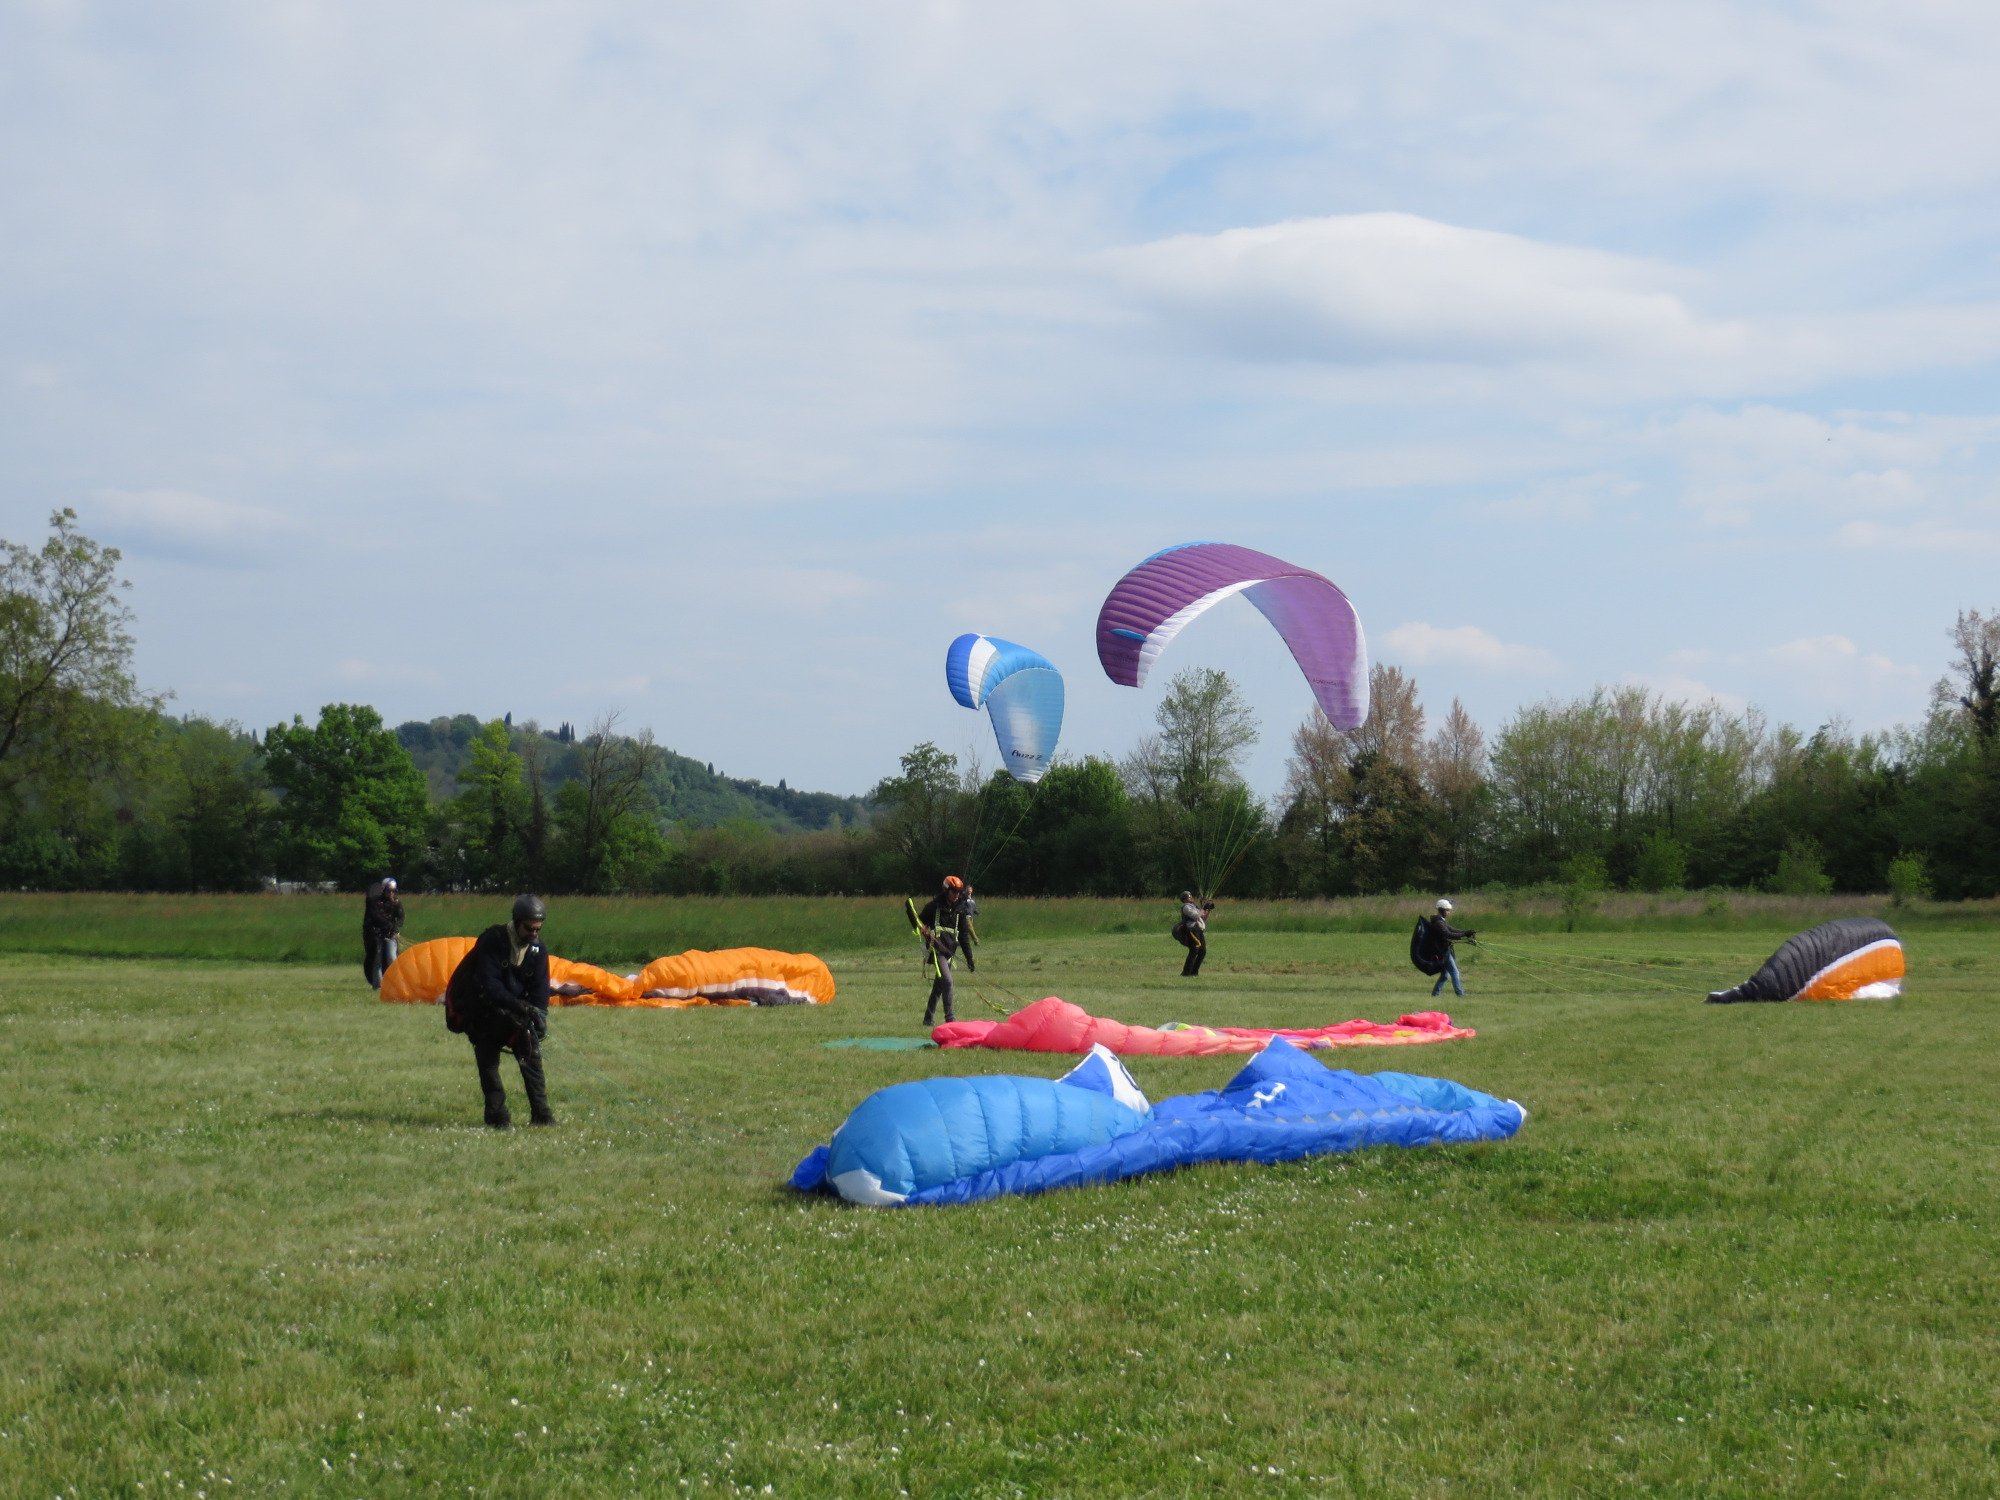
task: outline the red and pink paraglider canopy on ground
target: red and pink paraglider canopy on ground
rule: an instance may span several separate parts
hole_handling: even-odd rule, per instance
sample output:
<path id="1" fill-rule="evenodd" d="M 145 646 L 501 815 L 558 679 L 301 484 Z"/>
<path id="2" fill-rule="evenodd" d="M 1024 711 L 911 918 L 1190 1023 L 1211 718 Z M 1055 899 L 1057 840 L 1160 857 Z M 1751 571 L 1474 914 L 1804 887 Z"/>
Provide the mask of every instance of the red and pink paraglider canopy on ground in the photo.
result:
<path id="1" fill-rule="evenodd" d="M 1134 1026 L 1097 1016 L 1052 995 L 999 1022 L 977 1020 L 949 1022 L 932 1030 L 932 1039 L 944 1048 L 977 1046 L 1000 1050 L 1083 1054 L 1099 1043 L 1118 1055 L 1195 1056 L 1257 1052 L 1276 1036 L 1304 1049 L 1410 1045 L 1474 1037 L 1474 1030 L 1454 1026 L 1445 1012 L 1424 1012 L 1401 1015 L 1393 1025 L 1357 1019 L 1317 1028 L 1281 1029 L 1169 1025 L 1161 1028 Z"/>

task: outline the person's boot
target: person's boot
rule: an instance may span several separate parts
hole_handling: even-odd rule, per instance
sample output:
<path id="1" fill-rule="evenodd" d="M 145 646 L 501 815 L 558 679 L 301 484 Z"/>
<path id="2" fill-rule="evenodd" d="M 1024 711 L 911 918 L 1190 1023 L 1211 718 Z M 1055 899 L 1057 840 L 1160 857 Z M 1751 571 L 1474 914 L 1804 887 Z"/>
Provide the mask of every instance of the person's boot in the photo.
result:
<path id="1" fill-rule="evenodd" d="M 475 1053 L 483 1102 L 485 1124 L 496 1129 L 507 1129 L 511 1123 L 504 1087 L 498 1069 L 497 1054 L 490 1054 L 476 1047 Z"/>
<path id="2" fill-rule="evenodd" d="M 524 1046 L 516 1052 L 531 1112 L 531 1125 L 548 1126 L 557 1123 L 547 1100 L 545 1077 L 539 1045 Z"/>

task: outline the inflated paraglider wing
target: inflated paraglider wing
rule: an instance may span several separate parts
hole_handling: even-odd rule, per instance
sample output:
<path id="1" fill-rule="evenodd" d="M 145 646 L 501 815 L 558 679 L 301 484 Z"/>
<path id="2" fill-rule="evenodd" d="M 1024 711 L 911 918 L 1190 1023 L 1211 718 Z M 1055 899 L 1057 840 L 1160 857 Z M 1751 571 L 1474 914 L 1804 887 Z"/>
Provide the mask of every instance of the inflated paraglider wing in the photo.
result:
<path id="1" fill-rule="evenodd" d="M 1325 1068 L 1283 1039 L 1274 1039 L 1220 1091 L 1167 1098 L 1147 1110 L 1143 1095 L 1115 1059 L 1096 1051 L 1061 1081 L 1008 1078 L 935 1079 L 893 1086 L 865 1099 L 832 1138 L 801 1161 L 789 1180 L 800 1191 L 831 1189 L 850 1201 L 875 1206 L 949 1204 L 1109 1182 L 1204 1162 L 1277 1162 L 1376 1145 L 1414 1146 L 1511 1138 L 1527 1117 L 1524 1108 L 1446 1080 L 1391 1073 L 1364 1076 Z"/>
<path id="2" fill-rule="evenodd" d="M 379 994 L 381 1001 L 395 1003 L 441 1003 L 453 973 L 475 944 L 472 937 L 449 937 L 422 942 L 404 949 L 382 977 Z"/>
<path id="3" fill-rule="evenodd" d="M 987 710 L 1005 769 L 1018 780 L 1032 785 L 1049 769 L 1059 739 L 1065 705 L 1064 682 L 1054 665 L 1038 652 L 1000 638 L 966 633 L 953 641 L 947 652 L 946 681 L 955 699 L 966 708 Z"/>
<path id="4" fill-rule="evenodd" d="M 1898 995 L 1905 970 L 1903 949 L 1896 932 L 1884 922 L 1873 918 L 1842 918 L 1815 927 L 1788 939 L 1751 978 L 1735 988 L 1710 994 L 1709 1003 L 1757 1001 L 1884 999 Z"/>
<path id="5" fill-rule="evenodd" d="M 1353 729 L 1365 722 L 1368 712 L 1368 668 L 1365 638 L 1357 615 L 1344 593 L 1325 576 L 1263 553 L 1225 543 L 1197 542 L 1170 548 L 1150 556 L 1125 575 L 1104 600 L 1097 623 L 1097 651 L 1106 674 L 1117 684 L 1142 686 L 1152 664 L 1183 626 L 1213 605 L 1237 593 L 1243 593 L 1276 628 L 1311 685 L 1320 708 L 1337 729 Z"/>

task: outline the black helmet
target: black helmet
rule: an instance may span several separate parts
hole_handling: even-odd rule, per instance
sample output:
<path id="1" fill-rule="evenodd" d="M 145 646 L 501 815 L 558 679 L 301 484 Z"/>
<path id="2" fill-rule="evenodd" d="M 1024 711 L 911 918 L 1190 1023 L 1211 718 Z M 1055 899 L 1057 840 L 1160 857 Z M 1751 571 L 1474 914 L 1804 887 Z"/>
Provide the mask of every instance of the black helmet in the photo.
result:
<path id="1" fill-rule="evenodd" d="M 516 924 L 532 921 L 546 921 L 546 906 L 540 898 L 531 894 L 522 894 L 515 899 L 512 909 L 512 919 Z"/>

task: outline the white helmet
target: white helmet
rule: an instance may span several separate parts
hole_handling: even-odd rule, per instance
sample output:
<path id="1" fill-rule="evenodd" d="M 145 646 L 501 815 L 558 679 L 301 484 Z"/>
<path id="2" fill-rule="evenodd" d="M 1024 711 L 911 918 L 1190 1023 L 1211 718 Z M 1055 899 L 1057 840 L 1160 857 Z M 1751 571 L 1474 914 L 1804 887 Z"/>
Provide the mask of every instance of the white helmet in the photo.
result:
<path id="1" fill-rule="evenodd" d="M 1436 904 L 1436 909 L 1440 912 L 1448 912 L 1453 909 L 1453 905 L 1448 899 L 1440 898 Z"/>

